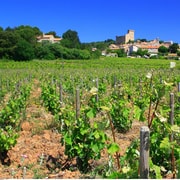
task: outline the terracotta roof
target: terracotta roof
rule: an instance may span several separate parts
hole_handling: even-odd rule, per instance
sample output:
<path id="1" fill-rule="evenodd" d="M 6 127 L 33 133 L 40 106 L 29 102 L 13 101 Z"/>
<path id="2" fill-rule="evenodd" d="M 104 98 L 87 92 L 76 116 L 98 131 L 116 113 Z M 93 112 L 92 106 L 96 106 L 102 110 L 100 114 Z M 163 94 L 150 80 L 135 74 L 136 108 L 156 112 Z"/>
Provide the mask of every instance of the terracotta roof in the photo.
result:
<path id="1" fill-rule="evenodd" d="M 140 46 L 140 48 L 145 49 L 157 49 L 161 46 L 154 46 L 150 45 L 152 46 L 148 45 L 150 46 Z"/>

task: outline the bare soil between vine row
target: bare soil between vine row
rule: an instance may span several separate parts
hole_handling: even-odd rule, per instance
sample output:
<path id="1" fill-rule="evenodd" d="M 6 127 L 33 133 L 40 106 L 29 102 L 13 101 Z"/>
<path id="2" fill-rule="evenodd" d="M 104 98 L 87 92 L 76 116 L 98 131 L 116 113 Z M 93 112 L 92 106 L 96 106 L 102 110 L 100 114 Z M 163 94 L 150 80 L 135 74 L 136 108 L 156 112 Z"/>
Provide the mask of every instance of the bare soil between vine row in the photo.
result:
<path id="1" fill-rule="evenodd" d="M 76 167 L 76 161 L 74 160 L 69 161 L 67 157 L 64 153 L 64 146 L 60 144 L 61 136 L 56 130 L 49 128 L 50 125 L 53 120 L 53 116 L 41 105 L 40 100 L 41 89 L 38 81 L 34 79 L 34 83 L 28 103 L 26 113 L 26 119 L 22 121 L 20 135 L 15 146 L 7 152 L 7 156 L 3 163 L 0 163 L 0 178 L 7 178 L 5 179 L 14 178 L 20 179 L 24 178 L 29 179 L 45 178 L 66 179 L 78 179 L 84 177 L 79 171 Z M 143 123 L 138 121 L 134 121 L 132 127 L 130 131 L 124 134 L 116 133 L 116 142 L 121 146 L 120 155 L 124 154 L 127 148 L 134 139 L 139 137 L 140 131 L 140 127 L 144 125 Z M 108 155 L 104 152 L 102 152 L 102 157 L 96 164 L 108 164 Z M 108 135 L 112 137 L 110 130 Z"/>

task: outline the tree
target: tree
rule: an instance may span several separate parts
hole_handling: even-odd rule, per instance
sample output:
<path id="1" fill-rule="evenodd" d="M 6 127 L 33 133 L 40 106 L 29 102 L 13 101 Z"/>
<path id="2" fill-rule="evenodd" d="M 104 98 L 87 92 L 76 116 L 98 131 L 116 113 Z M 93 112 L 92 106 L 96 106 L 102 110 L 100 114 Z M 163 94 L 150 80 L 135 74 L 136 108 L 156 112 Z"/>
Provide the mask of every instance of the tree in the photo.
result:
<path id="1" fill-rule="evenodd" d="M 3 30 L 2 26 L 1 28 L 0 26 L 0 32 L 4 31 Z"/>
<path id="2" fill-rule="evenodd" d="M 126 57 L 126 53 L 125 53 L 124 49 L 119 49 L 114 51 L 118 54 L 118 57 Z"/>
<path id="3" fill-rule="evenodd" d="M 99 50 L 94 50 L 96 51 L 91 51 L 91 58 L 94 59 L 98 59 L 101 55 L 101 51 Z"/>
<path id="4" fill-rule="evenodd" d="M 16 48 L 14 50 L 14 55 L 13 59 L 17 61 L 32 60 L 34 57 L 34 49 L 31 44 L 26 41 L 26 40 L 23 39 L 21 40 L 16 44 Z"/>
<path id="5" fill-rule="evenodd" d="M 177 55 L 180 56 L 180 51 L 179 52 L 178 50 Z"/>
<path id="6" fill-rule="evenodd" d="M 107 48 L 108 44 L 104 42 L 97 42 L 95 47 L 99 50 L 101 50 L 101 51 Z"/>
<path id="7" fill-rule="evenodd" d="M 177 53 L 179 47 L 178 43 L 173 43 L 173 44 L 169 46 L 169 52 L 172 53 Z"/>
<path id="8" fill-rule="evenodd" d="M 144 38 L 140 39 L 136 39 L 135 41 L 146 42 L 148 42 L 148 40 Z"/>
<path id="9" fill-rule="evenodd" d="M 14 29 L 8 26 L 5 30 L 6 31 L 14 31 Z"/>
<path id="10" fill-rule="evenodd" d="M 61 43 L 64 47 L 71 48 L 80 48 L 80 44 L 81 44 L 79 39 L 78 34 L 77 32 L 72 30 L 70 30 L 66 31 L 65 34 L 64 32 L 62 36 L 63 40 L 62 38 Z"/>
<path id="11" fill-rule="evenodd" d="M 28 42 L 32 44 L 34 46 L 37 42 L 36 37 L 41 34 L 41 31 L 36 27 L 32 28 L 34 27 L 28 26 L 22 26 L 24 25 L 17 27 L 15 28 L 15 32 L 16 32 L 24 39 Z"/>
<path id="12" fill-rule="evenodd" d="M 160 46 L 158 49 L 159 54 L 160 53 L 164 53 L 162 54 L 168 53 L 168 48 L 164 46 Z"/>
<path id="13" fill-rule="evenodd" d="M 13 58 L 14 50 L 16 48 L 16 44 L 17 44 L 20 38 L 20 36 L 16 33 L 12 31 L 0 31 L 0 58 L 4 58 L 11 59 Z"/>
<path id="14" fill-rule="evenodd" d="M 51 60 L 55 59 L 55 57 L 53 53 L 53 51 L 51 51 L 50 46 L 50 44 L 46 43 L 48 44 L 41 45 L 37 47 L 36 46 L 35 52 L 36 58 L 40 59 L 44 59 Z"/>
<path id="15" fill-rule="evenodd" d="M 81 43 L 81 49 L 88 49 L 90 52 L 92 50 L 93 46 L 89 43 Z"/>
<path id="16" fill-rule="evenodd" d="M 103 42 L 110 44 L 108 45 L 113 44 L 116 42 L 112 39 L 108 39 Z"/>
<path id="17" fill-rule="evenodd" d="M 136 53 L 136 55 L 138 55 L 142 57 L 143 57 L 143 56 L 148 54 L 148 50 L 143 50 L 140 48 L 139 48 Z"/>

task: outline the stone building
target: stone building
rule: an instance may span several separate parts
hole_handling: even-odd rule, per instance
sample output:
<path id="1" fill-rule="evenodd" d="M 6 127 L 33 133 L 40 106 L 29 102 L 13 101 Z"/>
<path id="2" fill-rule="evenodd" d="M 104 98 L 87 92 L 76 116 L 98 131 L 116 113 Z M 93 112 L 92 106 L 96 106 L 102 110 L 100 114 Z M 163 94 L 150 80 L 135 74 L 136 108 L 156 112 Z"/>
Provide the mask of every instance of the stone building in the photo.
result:
<path id="1" fill-rule="evenodd" d="M 127 34 L 126 34 L 123 36 L 116 36 L 116 44 L 125 44 L 129 42 L 130 41 L 134 41 L 134 30 L 128 30 Z"/>

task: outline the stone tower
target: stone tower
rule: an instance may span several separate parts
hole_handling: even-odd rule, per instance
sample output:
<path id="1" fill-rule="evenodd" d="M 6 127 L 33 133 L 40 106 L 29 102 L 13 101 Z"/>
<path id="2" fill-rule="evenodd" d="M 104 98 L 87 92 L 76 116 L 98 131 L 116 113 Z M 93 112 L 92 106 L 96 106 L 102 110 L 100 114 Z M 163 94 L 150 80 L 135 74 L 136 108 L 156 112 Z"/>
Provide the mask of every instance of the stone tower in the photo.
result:
<path id="1" fill-rule="evenodd" d="M 128 30 L 127 34 L 125 36 L 125 43 L 128 43 L 130 41 L 134 41 L 134 30 Z"/>
<path id="2" fill-rule="evenodd" d="M 123 36 L 116 36 L 116 44 L 124 44 L 129 42 L 130 41 L 134 41 L 134 30 L 129 30 L 126 32 L 128 33 Z"/>

